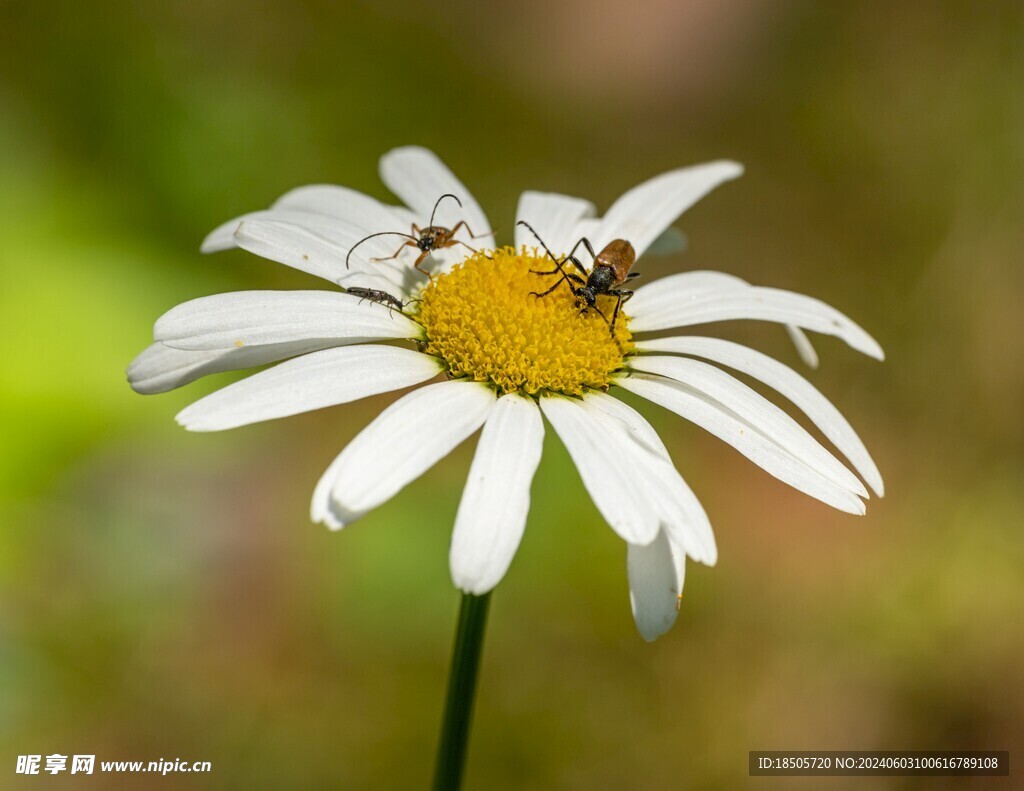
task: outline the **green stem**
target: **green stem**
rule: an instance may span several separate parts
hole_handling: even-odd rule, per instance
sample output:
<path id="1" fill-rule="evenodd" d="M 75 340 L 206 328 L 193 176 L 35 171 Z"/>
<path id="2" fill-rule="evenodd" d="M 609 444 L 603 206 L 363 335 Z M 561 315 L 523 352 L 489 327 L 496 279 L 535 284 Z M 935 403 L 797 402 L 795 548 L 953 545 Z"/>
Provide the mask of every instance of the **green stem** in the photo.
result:
<path id="1" fill-rule="evenodd" d="M 440 741 L 438 749 L 434 785 L 434 791 L 458 791 L 461 785 L 477 678 L 490 597 L 488 593 L 480 596 L 464 593 L 461 602 Z"/>

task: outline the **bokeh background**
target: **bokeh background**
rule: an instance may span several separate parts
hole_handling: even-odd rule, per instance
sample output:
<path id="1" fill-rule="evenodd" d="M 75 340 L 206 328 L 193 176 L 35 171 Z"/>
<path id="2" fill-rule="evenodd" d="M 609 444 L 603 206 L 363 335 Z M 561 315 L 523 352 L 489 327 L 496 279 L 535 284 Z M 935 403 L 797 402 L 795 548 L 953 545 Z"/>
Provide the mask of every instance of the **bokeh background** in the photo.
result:
<path id="1" fill-rule="evenodd" d="M 604 208 L 626 188 L 665 169 L 725 156 L 745 162 L 748 175 L 716 192 L 681 219 L 690 244 L 684 254 L 643 260 L 645 279 L 684 269 L 716 269 L 821 298 L 845 311 L 881 340 L 889 359 L 879 365 L 830 338 L 817 338 L 823 364 L 810 378 L 847 414 L 881 466 L 889 493 L 861 518 L 840 514 L 780 484 L 717 440 L 656 407 L 645 408 L 715 524 L 722 559 L 714 570 L 691 566 L 678 625 L 652 646 L 636 635 L 629 611 L 622 544 L 602 522 L 550 431 L 524 543 L 494 597 L 467 777 L 467 788 L 920 788 L 904 778 L 747 780 L 748 749 L 1013 749 L 1024 743 L 1024 361 L 1021 316 L 1024 299 L 1024 10 L 1019 3 L 564 0 L 560 2 L 159 2 L 112 0 L 104 3 L 0 3 L 0 769 L 3 786 L 111 787 L 112 777 L 15 778 L 18 753 L 95 753 L 101 759 L 209 759 L 213 775 L 120 778 L 132 788 L 418 788 L 429 784 L 458 600 L 447 573 L 447 546 L 472 442 L 353 528 L 334 535 L 307 522 L 308 497 L 322 469 L 389 397 L 211 436 L 180 431 L 172 415 L 233 375 L 153 398 L 132 394 L 122 375 L 161 312 L 190 297 L 235 289 L 320 287 L 317 280 L 238 251 L 203 258 L 197 244 L 211 227 L 307 182 L 338 182 L 387 199 L 375 162 L 390 147 L 417 142 L 439 152 L 476 195 L 507 242 L 519 191 L 532 187 L 588 196 Z M 779 327 L 738 322 L 718 330 L 800 366 Z M 966 780 L 937 779 L 928 788 L 965 788 Z"/>

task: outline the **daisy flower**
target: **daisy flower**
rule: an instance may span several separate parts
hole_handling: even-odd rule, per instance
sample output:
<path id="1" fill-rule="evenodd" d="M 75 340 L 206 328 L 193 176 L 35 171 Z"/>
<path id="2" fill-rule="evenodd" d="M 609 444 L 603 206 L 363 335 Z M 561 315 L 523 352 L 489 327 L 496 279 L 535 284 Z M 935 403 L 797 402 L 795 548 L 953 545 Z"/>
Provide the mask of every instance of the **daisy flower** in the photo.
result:
<path id="1" fill-rule="evenodd" d="M 200 399 L 177 415 L 178 422 L 191 431 L 225 430 L 419 385 L 382 411 L 329 465 L 313 492 L 311 518 L 337 531 L 386 501 L 482 427 L 455 521 L 449 559 L 454 584 L 466 593 L 484 595 L 504 577 L 522 537 L 529 509 L 531 482 L 540 459 L 546 419 L 564 444 L 598 510 L 627 544 L 627 572 L 633 615 L 641 636 L 650 641 L 669 629 L 676 617 L 687 557 L 711 566 L 718 555 L 709 519 L 648 421 L 614 394 L 627 390 L 704 427 L 781 481 L 845 513 L 864 514 L 868 486 L 881 497 L 883 481 L 864 445 L 836 408 L 799 373 L 760 352 L 720 338 L 663 333 L 724 320 L 751 319 L 783 324 L 806 363 L 817 364 L 805 330 L 836 336 L 858 351 L 882 360 L 880 345 L 841 312 L 809 296 L 758 286 L 716 271 L 688 271 L 639 286 L 610 326 L 616 298 L 602 293 L 588 310 L 528 229 L 517 223 L 513 247 L 497 247 L 488 219 L 466 188 L 432 152 L 410 146 L 388 152 L 379 163 L 382 180 L 405 205 L 387 205 L 343 186 L 298 187 L 269 208 L 233 219 L 213 231 L 202 244 L 204 253 L 236 247 L 323 278 L 333 287 L 325 290 L 235 292 L 204 297 L 176 306 L 156 321 L 153 343 L 127 369 L 131 386 L 142 394 L 168 391 L 211 373 L 279 363 Z M 517 213 L 560 260 L 585 236 L 599 253 L 612 240 L 627 240 L 640 258 L 685 210 L 717 186 L 742 174 L 736 163 L 721 161 L 670 171 L 629 190 L 599 218 L 594 205 L 577 197 L 537 192 L 522 193 Z M 729 369 L 759 380 L 799 408 L 850 464 L 845 464 L 779 407 L 729 373 Z M 455 229 L 451 245 L 432 251 L 421 274 L 412 264 L 420 255 L 413 226 Z M 367 288 L 392 296 L 402 309 L 367 298 Z"/>

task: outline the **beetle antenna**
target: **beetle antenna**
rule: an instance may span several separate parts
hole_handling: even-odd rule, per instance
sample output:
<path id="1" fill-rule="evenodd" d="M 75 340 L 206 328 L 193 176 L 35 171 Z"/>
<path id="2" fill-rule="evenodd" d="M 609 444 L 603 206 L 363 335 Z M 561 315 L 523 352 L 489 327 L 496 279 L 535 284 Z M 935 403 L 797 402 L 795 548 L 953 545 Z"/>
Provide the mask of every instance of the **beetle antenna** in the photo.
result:
<path id="1" fill-rule="evenodd" d="M 552 254 L 550 250 L 532 226 L 527 222 L 523 220 L 519 220 L 516 225 L 521 225 L 527 228 L 542 246 L 545 250 L 548 256 L 558 264 L 559 262 L 557 258 Z"/>
<path id="2" fill-rule="evenodd" d="M 446 198 L 449 197 L 455 200 L 461 209 L 462 207 L 461 201 L 455 194 L 447 193 L 439 197 L 435 204 L 434 208 L 433 208 L 430 220 L 430 226 L 434 226 L 434 217 L 439 204 Z"/>
<path id="3" fill-rule="evenodd" d="M 416 242 L 418 241 L 417 237 L 401 232 L 378 232 L 365 237 L 355 244 L 347 253 L 345 263 L 346 269 L 350 268 L 350 258 L 355 249 L 365 242 L 372 238 L 387 235 L 401 235 Z"/>
<path id="4" fill-rule="evenodd" d="M 523 220 L 519 220 L 516 224 L 522 225 L 528 228 L 545 250 L 547 254 L 555 263 L 557 268 L 563 279 L 567 281 L 572 289 L 572 284 L 563 267 L 563 261 L 555 257 L 536 231 L 530 224 Z M 572 260 L 579 266 L 577 259 Z"/>

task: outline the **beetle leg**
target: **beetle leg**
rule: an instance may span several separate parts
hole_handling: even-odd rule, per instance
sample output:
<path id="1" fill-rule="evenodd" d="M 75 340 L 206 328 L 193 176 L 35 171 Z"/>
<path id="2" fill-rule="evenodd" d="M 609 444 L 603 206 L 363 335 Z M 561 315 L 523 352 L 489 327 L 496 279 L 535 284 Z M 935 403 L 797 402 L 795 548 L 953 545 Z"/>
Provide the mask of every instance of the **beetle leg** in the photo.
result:
<path id="1" fill-rule="evenodd" d="M 584 245 L 594 260 L 597 257 L 591 243 L 587 237 L 581 237 L 574 246 L 565 260 L 571 260 L 577 267 L 580 271 L 586 274 L 585 270 L 580 263 L 574 256 L 574 255 L 580 244 Z"/>
<path id="2" fill-rule="evenodd" d="M 426 275 L 427 275 L 428 279 L 432 279 L 432 274 L 420 268 L 420 265 L 424 260 L 430 253 L 430 250 L 425 250 L 420 253 L 413 265 L 416 270 Z"/>
<path id="3" fill-rule="evenodd" d="M 531 273 L 542 275 L 549 275 L 561 271 L 559 264 L 568 260 L 586 277 L 588 273 L 583 267 L 581 263 L 574 257 L 570 259 L 567 257 L 560 262 L 556 260 L 556 268 L 551 270 L 544 271 L 540 270 L 530 270 Z M 577 277 L 574 274 L 573 277 Z"/>
<path id="4" fill-rule="evenodd" d="M 473 232 L 466 221 L 462 220 L 455 226 L 451 229 L 450 234 L 454 235 L 461 227 L 465 227 L 470 236 L 471 239 L 479 239 L 493 234 L 493 231 L 489 231 L 478 235 L 473 233 Z"/>
<path id="5" fill-rule="evenodd" d="M 475 254 L 479 250 L 470 246 L 466 243 L 460 240 L 455 239 L 450 241 L 443 246 L 448 247 L 453 246 L 456 244 L 460 244 Z"/>
<path id="6" fill-rule="evenodd" d="M 387 257 L 373 258 L 370 259 L 371 262 L 378 262 L 392 260 L 396 259 L 401 253 L 405 247 L 411 246 L 415 247 L 417 246 L 416 242 L 409 240 L 411 241 L 404 242 L 393 255 Z"/>
<path id="7" fill-rule="evenodd" d="M 617 297 L 617 299 L 613 314 L 612 320 L 610 324 L 610 330 L 614 336 L 615 323 L 619 314 L 622 304 L 627 301 L 633 296 L 634 292 L 630 290 L 620 289 L 608 291 L 610 295 Z"/>
<path id="8" fill-rule="evenodd" d="M 560 278 L 549 288 L 544 292 L 540 293 L 533 291 L 529 293 L 537 298 L 544 297 L 552 292 L 563 282 L 564 278 Z M 571 283 L 569 288 L 572 288 Z M 569 282 L 566 279 L 565 282 Z"/>
<path id="9" fill-rule="evenodd" d="M 591 306 L 587 305 L 580 311 L 580 315 L 584 314 L 589 310 L 593 310 L 607 323 L 609 323 L 609 320 L 596 304 Z"/>

